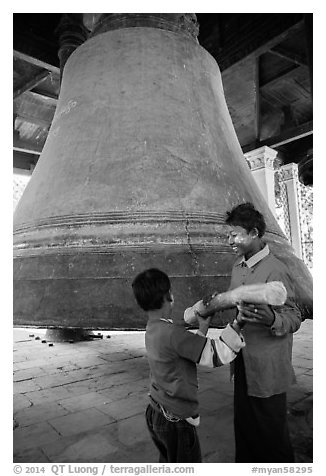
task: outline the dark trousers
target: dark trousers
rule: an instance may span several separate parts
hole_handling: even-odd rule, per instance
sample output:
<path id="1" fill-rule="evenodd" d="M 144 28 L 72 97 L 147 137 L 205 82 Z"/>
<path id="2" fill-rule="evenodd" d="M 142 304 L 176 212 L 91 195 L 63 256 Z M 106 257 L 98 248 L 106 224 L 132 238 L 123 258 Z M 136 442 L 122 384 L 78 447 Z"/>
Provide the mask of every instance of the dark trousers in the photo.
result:
<path id="1" fill-rule="evenodd" d="M 289 436 L 287 420 L 287 408 L 286 393 L 279 394 L 264 398 L 248 396 L 247 391 L 247 385 L 244 365 L 242 353 L 240 352 L 235 361 L 234 413 L 234 421 L 236 452 L 235 462 L 259 463 L 257 462 L 272 463 L 289 463 L 294 462 L 294 455 Z"/>
<path id="2" fill-rule="evenodd" d="M 201 462 L 201 453 L 199 441 L 196 428 L 184 420 L 173 422 L 168 421 L 160 411 L 148 405 L 146 412 L 146 421 L 152 439 L 159 452 L 159 463 L 197 463 Z"/>

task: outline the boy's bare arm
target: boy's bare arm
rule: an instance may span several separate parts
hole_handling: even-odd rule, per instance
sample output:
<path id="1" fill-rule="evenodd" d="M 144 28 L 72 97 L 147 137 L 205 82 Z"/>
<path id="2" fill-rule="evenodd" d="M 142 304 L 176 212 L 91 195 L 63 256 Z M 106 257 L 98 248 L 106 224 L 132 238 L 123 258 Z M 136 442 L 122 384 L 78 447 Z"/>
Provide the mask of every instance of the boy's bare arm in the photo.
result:
<path id="1" fill-rule="evenodd" d="M 211 319 L 212 316 L 204 317 L 203 317 L 197 312 L 196 313 L 197 320 L 198 322 L 199 328 L 198 330 L 201 335 L 206 336 L 208 331 Z"/>

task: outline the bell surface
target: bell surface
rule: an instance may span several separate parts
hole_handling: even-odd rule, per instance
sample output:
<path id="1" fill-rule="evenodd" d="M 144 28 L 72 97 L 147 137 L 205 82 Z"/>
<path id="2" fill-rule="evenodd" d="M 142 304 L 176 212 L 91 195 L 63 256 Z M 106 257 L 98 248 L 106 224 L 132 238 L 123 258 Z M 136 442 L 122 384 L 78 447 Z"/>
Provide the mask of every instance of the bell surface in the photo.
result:
<path id="1" fill-rule="evenodd" d="M 228 288 L 234 255 L 226 237 L 225 212 L 241 202 L 250 201 L 264 214 L 267 225 L 266 240 L 275 254 L 289 265 L 304 318 L 312 316 L 312 278 L 304 263 L 297 258 L 254 182 L 238 141 L 225 100 L 219 67 L 213 57 L 198 44 L 194 14 L 104 14 L 100 18 L 92 36 L 72 53 L 64 68 L 61 89 L 56 112 L 42 153 L 14 215 L 14 322 L 15 326 L 70 327 L 97 329 L 142 329 L 147 324 L 144 312 L 137 307 L 132 292 L 131 283 L 136 274 L 150 267 L 160 268 L 170 276 L 175 300 L 175 314 L 182 316 L 184 309 L 214 290 L 224 291 Z"/>

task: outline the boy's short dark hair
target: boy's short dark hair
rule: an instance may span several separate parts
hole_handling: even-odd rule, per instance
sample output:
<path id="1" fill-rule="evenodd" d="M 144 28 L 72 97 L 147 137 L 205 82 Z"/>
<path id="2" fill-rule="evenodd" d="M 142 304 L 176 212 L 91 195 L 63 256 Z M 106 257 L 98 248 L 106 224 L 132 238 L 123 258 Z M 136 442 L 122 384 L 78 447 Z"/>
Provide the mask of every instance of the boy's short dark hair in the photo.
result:
<path id="1" fill-rule="evenodd" d="M 265 220 L 262 214 L 257 210 L 255 208 L 253 204 L 249 202 L 247 202 L 234 207 L 231 211 L 227 212 L 227 216 L 225 221 L 227 225 L 240 226 L 245 229 L 249 232 L 255 228 L 258 230 L 258 236 L 261 237 L 265 234 L 266 226 Z"/>
<path id="2" fill-rule="evenodd" d="M 164 296 L 169 297 L 169 293 L 171 288 L 171 284 L 168 276 L 163 272 L 156 268 L 152 268 L 142 272 L 136 276 L 132 283 L 134 295 L 139 306 L 145 311 L 160 309 L 162 307 L 164 300 Z"/>

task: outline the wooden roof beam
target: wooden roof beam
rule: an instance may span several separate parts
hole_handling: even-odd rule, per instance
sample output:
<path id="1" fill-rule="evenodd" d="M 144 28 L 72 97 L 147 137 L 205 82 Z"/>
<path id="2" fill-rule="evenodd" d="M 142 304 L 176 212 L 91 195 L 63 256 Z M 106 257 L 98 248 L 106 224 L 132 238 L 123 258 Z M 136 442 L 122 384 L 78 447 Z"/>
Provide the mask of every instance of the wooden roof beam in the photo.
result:
<path id="1" fill-rule="evenodd" d="M 30 95 L 28 96 L 33 97 L 36 99 L 43 100 L 56 106 L 58 101 L 58 98 L 55 96 L 48 94 L 31 91 L 29 90 L 30 91 L 26 91 L 25 95 Z"/>
<path id="2" fill-rule="evenodd" d="M 313 121 L 310 121 L 295 127 L 287 129 L 281 134 L 277 136 L 272 137 L 262 141 L 257 141 L 253 143 L 243 146 L 242 148 L 243 154 L 263 146 L 268 146 L 272 148 L 276 148 L 286 144 L 300 139 L 309 135 L 313 134 Z"/>
<path id="3" fill-rule="evenodd" d="M 266 15 L 262 14 L 261 19 L 261 23 L 256 24 L 250 32 L 243 32 L 243 37 L 240 33 L 235 42 L 229 42 L 225 38 L 225 46 L 220 50 L 217 49 L 213 54 L 217 61 L 221 70 L 222 71 L 247 57 L 251 56 L 258 57 L 273 48 L 280 43 L 302 30 L 304 23 L 302 14 L 287 14 L 281 15 L 281 22 L 274 22 Z"/>
<path id="4" fill-rule="evenodd" d="M 42 119 L 41 117 L 36 117 L 32 115 L 28 114 L 24 112 L 18 112 L 16 116 L 17 118 L 28 122 L 28 123 L 36 125 L 43 128 L 44 129 L 49 130 L 50 127 L 52 122 L 52 118 L 49 120 Z"/>
<path id="5" fill-rule="evenodd" d="M 60 75 L 60 68 L 50 63 L 36 57 L 17 50 L 13 50 L 15 51 L 13 53 L 15 58 L 22 60 L 34 65 L 52 72 L 58 75 Z"/>
<path id="6" fill-rule="evenodd" d="M 26 153 L 26 152 L 14 150 L 13 153 L 13 160 L 14 172 L 18 173 L 24 171 L 31 171 L 31 166 L 35 166 L 39 158 L 39 154 L 34 154 L 31 152 Z"/>
<path id="7" fill-rule="evenodd" d="M 13 146 L 13 150 L 15 151 L 22 152 L 29 154 L 40 155 L 42 151 L 43 147 L 37 144 L 28 143 L 27 141 L 24 141 L 14 136 Z"/>
<path id="8" fill-rule="evenodd" d="M 287 60 L 299 66 L 303 66 L 307 67 L 307 61 L 304 56 L 289 50 L 279 45 L 278 45 L 268 51 L 270 53 Z"/>
<path id="9" fill-rule="evenodd" d="M 270 79 L 264 82 L 260 82 L 259 88 L 262 89 L 266 87 L 272 86 L 276 83 L 280 81 L 280 80 L 289 79 L 292 77 L 294 72 L 298 72 L 298 70 L 302 67 L 297 65 L 292 65 L 284 71 L 280 73 L 277 74 Z"/>
<path id="10" fill-rule="evenodd" d="M 22 87 L 16 89 L 13 94 L 13 98 L 15 99 L 21 95 L 25 92 L 31 90 L 42 82 L 51 74 L 49 70 L 45 70 L 36 75 L 22 86 Z"/>

